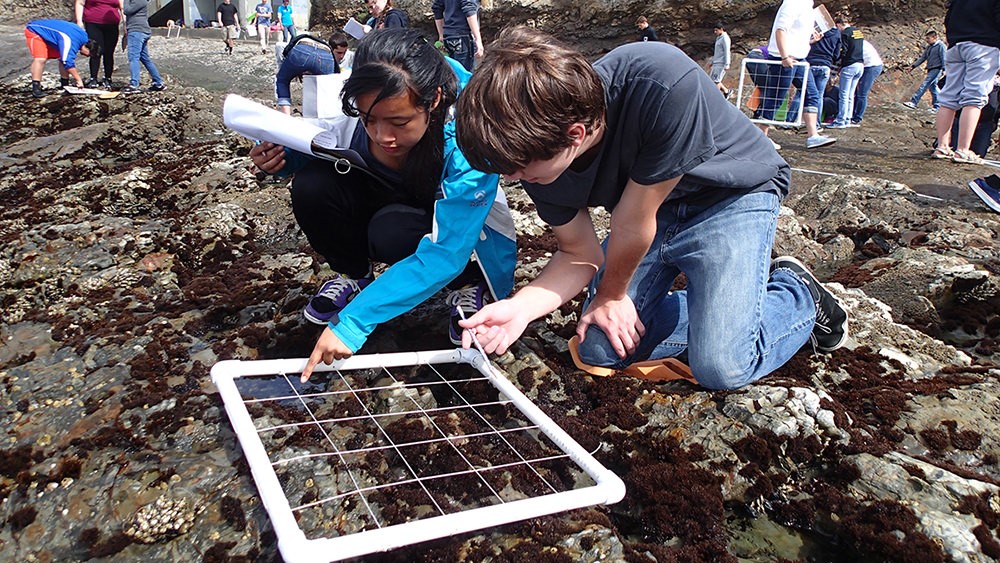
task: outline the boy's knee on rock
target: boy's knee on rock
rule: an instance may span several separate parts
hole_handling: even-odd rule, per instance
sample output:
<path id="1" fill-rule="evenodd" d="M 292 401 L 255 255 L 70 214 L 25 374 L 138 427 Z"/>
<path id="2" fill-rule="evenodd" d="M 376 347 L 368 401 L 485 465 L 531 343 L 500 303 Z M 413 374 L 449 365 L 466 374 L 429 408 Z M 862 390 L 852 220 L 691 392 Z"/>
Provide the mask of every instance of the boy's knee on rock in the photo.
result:
<path id="1" fill-rule="evenodd" d="M 580 358 L 584 363 L 595 366 L 618 368 L 622 360 L 615 354 L 607 337 L 601 329 L 588 329 L 585 340 L 579 344 L 578 353 Z"/>
<path id="2" fill-rule="evenodd" d="M 699 360 L 691 357 L 690 367 L 699 384 L 707 388 L 717 390 L 733 390 L 743 387 L 751 382 L 752 366 L 743 366 L 734 358 L 727 358 L 715 356 Z"/>

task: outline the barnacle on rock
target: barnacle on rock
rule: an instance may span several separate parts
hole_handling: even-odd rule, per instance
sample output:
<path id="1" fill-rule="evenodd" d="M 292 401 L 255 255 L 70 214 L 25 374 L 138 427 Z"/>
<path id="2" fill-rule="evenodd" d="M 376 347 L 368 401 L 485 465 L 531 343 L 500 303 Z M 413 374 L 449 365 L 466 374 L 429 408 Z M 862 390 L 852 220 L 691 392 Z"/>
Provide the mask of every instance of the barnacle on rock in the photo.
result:
<path id="1" fill-rule="evenodd" d="M 171 499 L 165 495 L 159 497 L 156 501 L 140 508 L 131 518 L 125 529 L 125 534 L 137 541 L 143 543 L 155 543 L 167 540 L 183 534 L 189 531 L 193 525 L 196 513 L 185 498 Z"/>

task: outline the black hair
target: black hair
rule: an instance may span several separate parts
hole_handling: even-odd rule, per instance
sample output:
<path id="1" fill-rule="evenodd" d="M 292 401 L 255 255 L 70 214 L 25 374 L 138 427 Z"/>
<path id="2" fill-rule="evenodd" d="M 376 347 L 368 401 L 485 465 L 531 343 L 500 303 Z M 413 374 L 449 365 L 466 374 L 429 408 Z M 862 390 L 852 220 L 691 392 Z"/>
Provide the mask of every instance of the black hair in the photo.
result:
<path id="1" fill-rule="evenodd" d="M 401 175 L 412 183 L 411 192 L 417 201 L 429 208 L 433 205 L 443 169 L 444 155 L 444 126 L 451 107 L 457 99 L 457 77 L 441 53 L 431 45 L 419 31 L 411 28 L 388 28 L 374 31 L 366 35 L 358 44 L 351 74 L 344 84 L 342 104 L 344 115 L 359 117 L 361 113 L 356 105 L 357 97 L 377 91 L 372 107 L 385 99 L 408 93 L 413 97 L 415 104 L 429 114 L 429 126 L 424 135 L 407 156 Z"/>
<path id="2" fill-rule="evenodd" d="M 85 45 L 88 49 L 89 55 L 91 57 L 100 57 L 102 51 L 101 46 L 101 42 L 97 39 L 89 39 Z"/>
<path id="3" fill-rule="evenodd" d="M 720 29 L 725 30 L 726 28 L 724 22 L 720 21 L 718 21 L 714 24 L 713 29 Z"/>
<path id="4" fill-rule="evenodd" d="M 341 31 L 335 31 L 328 38 L 327 42 L 331 47 L 344 46 L 349 46 L 347 34 Z"/>

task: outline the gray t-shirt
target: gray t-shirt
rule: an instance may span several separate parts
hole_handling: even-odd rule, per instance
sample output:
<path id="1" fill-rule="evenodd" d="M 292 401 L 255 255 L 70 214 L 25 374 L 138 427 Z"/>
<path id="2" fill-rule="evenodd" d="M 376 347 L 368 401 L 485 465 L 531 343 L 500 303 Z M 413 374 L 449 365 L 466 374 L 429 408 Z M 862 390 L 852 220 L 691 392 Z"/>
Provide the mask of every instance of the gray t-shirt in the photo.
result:
<path id="1" fill-rule="evenodd" d="M 708 75 L 678 48 L 666 43 L 643 42 L 627 44 L 613 50 L 593 65 L 604 85 L 606 100 L 606 130 L 594 161 L 583 170 L 568 169 L 549 186 L 522 182 L 541 219 L 552 225 L 564 225 L 581 209 L 602 206 L 611 211 L 618 202 L 630 177 L 639 184 L 648 185 L 683 176 L 667 201 L 683 200 L 692 204 L 709 205 L 738 193 L 770 191 L 782 197 L 787 194 L 790 177 L 789 165 L 778 155 L 770 141 L 733 105 L 726 101 Z"/>
<path id="2" fill-rule="evenodd" d="M 126 32 L 132 32 L 151 33 L 151 29 L 148 20 L 148 0 L 125 0 L 123 11 L 126 18 Z"/>

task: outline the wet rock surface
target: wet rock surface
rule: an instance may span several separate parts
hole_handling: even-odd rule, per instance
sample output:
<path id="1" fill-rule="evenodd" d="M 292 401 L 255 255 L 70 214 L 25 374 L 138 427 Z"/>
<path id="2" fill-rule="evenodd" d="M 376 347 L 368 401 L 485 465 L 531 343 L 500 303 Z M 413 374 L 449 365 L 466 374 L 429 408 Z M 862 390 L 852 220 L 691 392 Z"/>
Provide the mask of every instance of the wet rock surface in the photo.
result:
<path id="1" fill-rule="evenodd" d="M 628 494 L 622 502 L 480 531 L 369 557 L 371 561 L 499 560 L 582 561 L 764 561 L 789 560 L 1000 561 L 1000 453 L 998 241 L 1000 218 L 980 204 L 964 183 L 993 170 L 926 159 L 933 117 L 884 102 L 870 108 L 863 127 L 836 132 L 841 140 L 828 150 L 805 151 L 802 133 L 775 131 L 787 160 L 798 169 L 844 174 L 832 178 L 799 171 L 779 221 L 775 250 L 806 261 L 851 310 L 852 339 L 847 347 L 825 356 L 802 351 L 777 373 L 743 390 L 713 394 L 686 383 L 654 384 L 624 377 L 594 378 L 575 370 L 564 345 L 574 328 L 579 301 L 530 326 L 525 338 L 495 362 L 547 413 L 626 482 Z M 293 222 L 285 183 L 256 177 L 247 156 L 250 143 L 223 130 L 220 95 L 173 76 L 164 38 L 153 38 L 154 57 L 170 78 L 167 92 L 107 100 L 57 95 L 31 100 L 22 74 L 0 92 L 0 310 L 0 422 L 0 559 L 22 561 L 131 560 L 277 561 L 276 539 L 208 371 L 217 360 L 307 356 L 319 331 L 300 316 L 306 300 L 329 274 Z M 442 294 L 377 330 L 362 352 L 448 348 Z M 519 230 L 519 284 L 528 281 L 555 247 L 519 188 L 506 185 Z M 192 41 L 180 57 L 218 57 L 216 44 Z M 262 85 L 243 92 L 267 101 L 269 88 L 249 69 L 234 79 Z"/>

